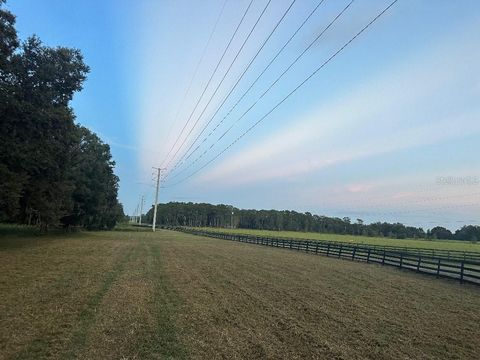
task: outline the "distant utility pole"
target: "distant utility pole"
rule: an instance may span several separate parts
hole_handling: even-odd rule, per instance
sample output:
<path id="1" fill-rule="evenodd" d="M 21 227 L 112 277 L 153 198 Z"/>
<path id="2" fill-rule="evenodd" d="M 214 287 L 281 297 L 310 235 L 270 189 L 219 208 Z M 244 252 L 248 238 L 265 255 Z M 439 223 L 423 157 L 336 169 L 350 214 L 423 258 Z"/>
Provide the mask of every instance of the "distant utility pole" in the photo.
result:
<path id="1" fill-rule="evenodd" d="M 141 199 L 140 206 L 139 223 L 141 226 L 142 222 L 142 216 L 144 201 L 144 197 L 142 194 Z"/>
<path id="2" fill-rule="evenodd" d="M 153 232 L 155 232 L 156 226 L 157 208 L 158 202 L 158 197 L 160 185 L 160 179 L 161 171 L 165 169 L 159 168 L 153 168 L 157 170 L 156 189 L 154 205 L 154 212 L 152 224 L 152 228 Z"/>
<path id="3" fill-rule="evenodd" d="M 138 203 L 135 209 L 132 221 L 133 223 L 137 223 L 138 221 Z"/>

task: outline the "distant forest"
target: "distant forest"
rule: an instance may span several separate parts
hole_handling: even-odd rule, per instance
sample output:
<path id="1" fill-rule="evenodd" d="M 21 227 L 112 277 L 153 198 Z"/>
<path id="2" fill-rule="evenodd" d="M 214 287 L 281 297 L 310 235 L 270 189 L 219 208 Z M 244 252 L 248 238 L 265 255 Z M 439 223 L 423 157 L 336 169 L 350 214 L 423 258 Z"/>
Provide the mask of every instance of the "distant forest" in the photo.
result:
<path id="1" fill-rule="evenodd" d="M 52 225 L 79 226 L 91 229 L 111 229 L 118 219 L 123 217 L 123 210 L 117 199 L 118 179 L 113 170 L 115 164 L 111 156 L 109 146 L 91 131 L 75 123 L 75 114 L 69 104 L 75 92 L 80 91 L 89 69 L 78 49 L 45 46 L 38 37 L 32 36 L 23 42 L 19 41 L 15 27 L 15 16 L 4 8 L 5 0 L 0 0 L 0 222 L 10 222 L 37 225 L 44 229 Z"/>
<path id="2" fill-rule="evenodd" d="M 281 231 L 296 231 L 358 235 L 388 237 L 401 239 L 408 238 L 447 239 L 469 241 L 476 241 L 480 239 L 480 226 L 467 225 L 457 230 L 453 233 L 446 228 L 438 226 L 426 231 L 421 228 L 406 226 L 400 223 L 392 223 L 380 222 L 365 224 L 360 218 L 353 221 L 349 218 L 337 218 L 285 210 L 281 211 L 275 210 L 244 210 L 225 205 L 215 205 L 203 203 L 187 203 L 172 202 L 158 205 L 157 225 L 166 226 L 213 227 L 255 229 Z M 147 212 L 144 221 L 151 224 L 153 220 L 153 208 Z"/>

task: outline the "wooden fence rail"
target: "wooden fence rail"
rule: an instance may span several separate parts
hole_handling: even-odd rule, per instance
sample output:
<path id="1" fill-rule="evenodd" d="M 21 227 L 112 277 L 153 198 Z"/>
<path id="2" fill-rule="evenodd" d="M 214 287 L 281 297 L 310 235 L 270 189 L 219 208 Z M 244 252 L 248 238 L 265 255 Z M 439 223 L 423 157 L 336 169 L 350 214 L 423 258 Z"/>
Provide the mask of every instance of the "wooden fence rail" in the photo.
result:
<path id="1" fill-rule="evenodd" d="M 354 246 L 358 248 L 363 247 L 366 249 L 376 249 L 381 251 L 394 252 L 399 252 L 407 254 L 413 254 L 424 257 L 439 258 L 447 260 L 453 260 L 464 261 L 480 265 L 480 252 L 466 251 L 450 250 L 408 247 L 364 244 L 362 243 L 358 243 L 335 241 L 309 239 L 303 239 L 275 236 L 274 238 L 297 241 L 308 241 L 324 243 L 325 244 L 330 243 L 335 245 L 342 244 L 345 246 Z M 177 227 L 173 229 L 178 229 L 200 231 L 207 236 L 215 236 L 215 234 L 231 234 L 214 231 L 201 230 L 183 227 Z M 246 236 L 255 237 L 255 235 L 241 234 L 234 234 L 237 236 Z"/>
<path id="2" fill-rule="evenodd" d="M 260 245 L 275 247 L 338 258 L 397 267 L 403 269 L 414 271 L 420 273 L 458 280 L 462 283 L 468 283 L 480 285 L 480 263 L 476 261 L 441 257 L 429 254 L 423 255 L 416 252 L 407 252 L 403 247 L 401 251 L 395 251 L 387 247 L 381 248 L 373 246 L 344 243 L 338 242 L 303 240 L 288 238 L 266 237 L 250 235 L 213 232 L 178 227 L 170 229 L 198 235 Z"/>

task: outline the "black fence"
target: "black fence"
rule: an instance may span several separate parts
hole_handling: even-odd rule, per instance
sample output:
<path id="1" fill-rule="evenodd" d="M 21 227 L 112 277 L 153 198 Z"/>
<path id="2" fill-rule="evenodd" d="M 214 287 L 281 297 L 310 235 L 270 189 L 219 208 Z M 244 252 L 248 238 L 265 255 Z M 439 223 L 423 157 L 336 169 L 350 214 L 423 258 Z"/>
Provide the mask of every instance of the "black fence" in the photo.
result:
<path id="1" fill-rule="evenodd" d="M 358 248 L 373 249 L 381 251 L 400 253 L 438 259 L 463 261 L 480 265 L 480 252 L 449 250 L 424 248 L 420 248 L 397 246 L 391 246 L 367 244 L 359 243 L 335 241 L 308 239 L 290 238 L 288 237 L 274 236 L 273 239 L 280 239 L 296 241 L 304 241 L 319 242 L 325 244 L 329 244 L 336 245 L 341 244 L 345 246 L 353 246 Z M 214 231 L 199 230 L 194 228 L 177 227 L 171 229 L 180 230 L 193 230 L 197 232 L 201 231 L 205 236 L 217 237 L 216 234 L 231 234 Z M 268 239 L 273 237 L 265 237 L 246 234 L 234 234 L 237 236 L 241 236 L 265 238 Z"/>
<path id="2" fill-rule="evenodd" d="M 381 247 L 328 241 L 302 240 L 290 238 L 270 237 L 204 231 L 195 229 L 178 227 L 172 229 L 191 234 L 260 245 L 269 246 L 338 258 L 392 266 L 434 276 L 455 279 L 463 282 L 480 285 L 480 261 L 469 259 L 459 259 L 452 257 L 435 256 L 431 253 L 423 254 L 417 251 L 423 249 L 414 249 L 414 251 L 405 251 L 406 248 L 398 247 Z"/>

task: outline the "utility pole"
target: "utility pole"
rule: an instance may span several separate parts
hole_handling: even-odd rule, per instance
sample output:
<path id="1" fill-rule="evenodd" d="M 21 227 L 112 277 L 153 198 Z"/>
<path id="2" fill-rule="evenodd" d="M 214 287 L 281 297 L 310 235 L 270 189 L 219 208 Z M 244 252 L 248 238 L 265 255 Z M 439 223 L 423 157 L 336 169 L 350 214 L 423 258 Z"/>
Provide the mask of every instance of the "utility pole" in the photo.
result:
<path id="1" fill-rule="evenodd" d="M 234 221 L 233 223 L 234 219 L 234 216 L 233 205 L 231 205 L 231 229 L 235 228 L 234 227 Z"/>
<path id="2" fill-rule="evenodd" d="M 137 223 L 138 221 L 138 215 L 137 217 L 138 211 L 138 203 L 135 209 L 132 221 L 133 223 Z"/>
<path id="3" fill-rule="evenodd" d="M 144 195 L 142 195 L 141 198 L 140 206 L 139 223 L 141 226 L 142 222 L 142 216 L 144 201 Z"/>
<path id="4" fill-rule="evenodd" d="M 161 171 L 164 169 L 160 168 L 154 168 L 157 170 L 156 189 L 154 207 L 154 212 L 152 224 L 152 228 L 153 232 L 155 232 L 156 226 L 157 206 L 158 204 L 158 196 L 160 185 L 160 179 Z"/>

